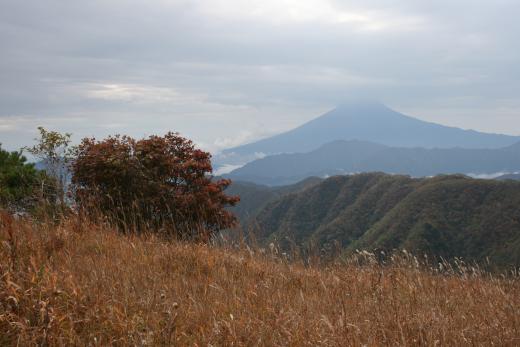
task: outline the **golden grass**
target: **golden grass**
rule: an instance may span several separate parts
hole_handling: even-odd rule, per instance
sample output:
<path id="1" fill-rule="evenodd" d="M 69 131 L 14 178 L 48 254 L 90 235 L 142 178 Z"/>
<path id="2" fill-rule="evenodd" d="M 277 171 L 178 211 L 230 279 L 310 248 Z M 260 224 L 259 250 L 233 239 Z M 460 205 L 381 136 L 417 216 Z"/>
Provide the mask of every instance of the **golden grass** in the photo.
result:
<path id="1" fill-rule="evenodd" d="M 494 277 L 468 271 L 458 275 L 441 274 L 415 266 L 412 258 L 401 258 L 394 264 L 383 267 L 373 263 L 357 266 L 355 262 L 306 267 L 298 263 L 291 264 L 271 255 L 244 249 L 235 250 L 177 242 L 167 242 L 151 236 L 125 236 L 97 225 L 82 225 L 77 221 L 69 221 L 58 227 L 13 221 L 4 216 L 0 232 L 0 345 L 54 345 L 103 346 L 109 345 L 277 346 L 445 345 L 462 346 L 490 345 L 507 346 L 520 345 L 520 288 L 518 277 Z"/>

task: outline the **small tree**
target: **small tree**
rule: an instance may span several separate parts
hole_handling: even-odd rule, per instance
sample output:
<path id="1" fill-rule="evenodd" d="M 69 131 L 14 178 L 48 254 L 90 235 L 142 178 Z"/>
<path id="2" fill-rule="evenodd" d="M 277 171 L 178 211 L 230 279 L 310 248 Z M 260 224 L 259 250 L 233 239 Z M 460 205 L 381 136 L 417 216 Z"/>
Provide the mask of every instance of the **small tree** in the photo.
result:
<path id="1" fill-rule="evenodd" d="M 25 147 L 26 150 L 40 160 L 49 176 L 53 177 L 56 181 L 58 186 L 58 198 L 63 207 L 65 204 L 65 197 L 70 176 L 69 166 L 74 156 L 75 147 L 70 146 L 71 140 L 71 133 L 65 133 L 64 134 L 54 131 L 48 131 L 42 127 L 38 127 L 40 137 L 36 138 L 37 144 L 31 147 Z"/>
<path id="2" fill-rule="evenodd" d="M 114 136 L 101 141 L 90 138 L 84 139 L 78 148 L 77 156 L 72 166 L 73 175 L 72 180 L 76 201 L 80 209 L 98 209 L 105 216 L 117 221 L 118 225 L 125 229 L 150 229 L 167 231 L 180 236 L 208 240 L 216 231 L 233 226 L 237 219 L 229 212 L 225 210 L 225 206 L 238 203 L 238 197 L 226 196 L 223 191 L 230 184 L 229 180 L 214 181 L 210 175 L 212 171 L 209 153 L 196 149 L 192 142 L 170 131 L 164 137 L 152 136 L 146 139 L 135 140 L 127 136 Z"/>
<path id="3" fill-rule="evenodd" d="M 0 144 L 0 207 L 15 212 L 32 212 L 38 203 L 44 200 L 54 200 L 55 196 L 55 181 L 43 172 L 36 169 L 33 164 L 27 163 L 27 159 L 23 156 L 21 151 L 15 152 L 8 152 L 2 149 Z"/>

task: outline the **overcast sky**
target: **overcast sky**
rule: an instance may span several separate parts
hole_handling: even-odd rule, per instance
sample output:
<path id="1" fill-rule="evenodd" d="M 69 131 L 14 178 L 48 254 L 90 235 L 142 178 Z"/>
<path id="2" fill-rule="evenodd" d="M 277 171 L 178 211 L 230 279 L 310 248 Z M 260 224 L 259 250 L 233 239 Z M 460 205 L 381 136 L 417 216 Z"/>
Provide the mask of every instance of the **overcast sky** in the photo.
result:
<path id="1" fill-rule="evenodd" d="M 191 138 L 206 149 L 215 151 L 288 129 L 319 115 L 346 99 L 361 97 L 382 101 L 394 109 L 422 119 L 478 130 L 520 135 L 520 0 L 437 0 L 433 1 L 377 0 L 205 0 L 0 0 L 0 142 L 11 150 L 30 143 L 38 125 L 74 133 L 76 138 L 120 133 L 141 136 L 173 130 Z"/>

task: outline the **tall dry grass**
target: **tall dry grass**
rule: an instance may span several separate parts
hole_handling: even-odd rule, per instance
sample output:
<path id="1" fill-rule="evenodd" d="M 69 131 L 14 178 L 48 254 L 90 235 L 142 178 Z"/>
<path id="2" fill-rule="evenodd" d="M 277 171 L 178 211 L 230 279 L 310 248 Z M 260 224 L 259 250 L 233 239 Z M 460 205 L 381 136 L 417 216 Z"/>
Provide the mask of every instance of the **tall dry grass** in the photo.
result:
<path id="1" fill-rule="evenodd" d="M 58 226 L 17 221 L 3 215 L 0 229 L 0 346 L 62 345 L 99 346 L 191 345 L 196 346 L 362 346 L 391 345 L 520 346 L 520 288 L 518 276 L 490 276 L 467 268 L 455 269 L 458 274 L 442 273 L 416 265 L 413 257 L 404 256 L 385 266 L 378 265 L 369 255 L 340 264 L 305 266 L 297 262 L 290 263 L 271 253 L 243 249 L 234 249 L 177 242 L 167 242 L 153 236 L 122 235 L 105 227 L 72 219 Z"/>

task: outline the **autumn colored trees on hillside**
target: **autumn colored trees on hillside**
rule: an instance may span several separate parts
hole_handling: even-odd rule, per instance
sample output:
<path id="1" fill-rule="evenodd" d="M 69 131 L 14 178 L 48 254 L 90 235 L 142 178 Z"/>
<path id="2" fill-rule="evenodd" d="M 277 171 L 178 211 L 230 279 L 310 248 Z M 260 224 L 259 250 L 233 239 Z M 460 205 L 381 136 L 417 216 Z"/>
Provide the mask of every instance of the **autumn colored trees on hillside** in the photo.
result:
<path id="1" fill-rule="evenodd" d="M 224 195 L 224 189 L 230 184 L 229 180 L 213 181 L 210 175 L 212 168 L 209 153 L 196 149 L 193 143 L 175 133 L 170 132 L 163 136 L 151 136 L 145 139 L 137 140 L 127 136 L 113 136 L 101 141 L 90 138 L 84 139 L 77 149 L 76 157 L 72 165 L 72 184 L 75 200 L 80 210 L 92 212 L 92 210 L 100 212 L 106 217 L 116 221 L 119 226 L 126 230 L 152 229 L 184 237 L 206 240 L 216 231 L 233 226 L 236 220 L 232 214 L 225 210 L 225 206 L 236 204 L 240 198 Z"/>
<path id="2" fill-rule="evenodd" d="M 235 216 L 224 207 L 236 205 L 240 198 L 223 194 L 231 182 L 227 180 L 216 180 L 212 177 L 211 154 L 196 148 L 193 142 L 172 131 L 163 136 L 153 136 L 138 140 L 125 136 L 112 136 L 100 141 L 93 138 L 86 138 L 77 146 L 71 146 L 71 134 L 63 134 L 40 127 L 36 145 L 23 148 L 35 158 L 43 169 L 39 170 L 22 155 L 22 149 L 18 152 L 8 152 L 0 149 L 0 209 L 12 213 L 28 213 L 32 218 L 58 221 L 68 215 L 78 213 L 91 219 L 100 218 L 124 231 L 152 231 L 183 238 L 208 241 L 217 231 L 231 227 L 237 222 Z"/>

